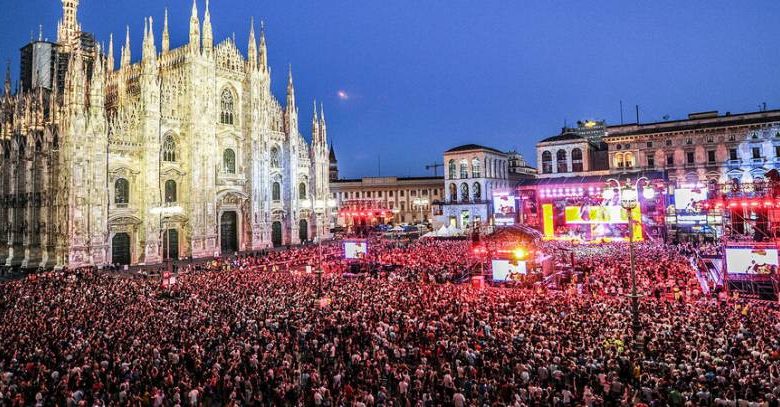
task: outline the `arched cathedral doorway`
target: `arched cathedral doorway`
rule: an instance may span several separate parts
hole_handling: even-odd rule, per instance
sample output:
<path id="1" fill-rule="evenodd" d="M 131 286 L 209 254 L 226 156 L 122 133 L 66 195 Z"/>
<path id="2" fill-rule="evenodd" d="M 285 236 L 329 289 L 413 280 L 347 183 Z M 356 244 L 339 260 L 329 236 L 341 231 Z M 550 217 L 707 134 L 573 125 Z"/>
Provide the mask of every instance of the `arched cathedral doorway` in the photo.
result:
<path id="1" fill-rule="evenodd" d="M 131 262 L 131 257 L 130 236 L 126 233 L 116 233 L 112 239 L 112 264 L 129 265 Z"/>
<path id="2" fill-rule="evenodd" d="M 305 219 L 301 219 L 299 222 L 299 239 L 301 243 L 302 243 L 306 242 L 309 238 L 308 233 L 308 221 Z"/>
<path id="3" fill-rule="evenodd" d="M 272 223 L 272 243 L 274 247 L 278 247 L 282 245 L 282 225 L 280 221 L 276 221 Z"/>
<path id="4" fill-rule="evenodd" d="M 237 213 L 234 211 L 227 211 L 222 214 L 220 221 L 220 235 L 221 253 L 226 254 L 231 254 L 238 251 L 238 236 Z"/>

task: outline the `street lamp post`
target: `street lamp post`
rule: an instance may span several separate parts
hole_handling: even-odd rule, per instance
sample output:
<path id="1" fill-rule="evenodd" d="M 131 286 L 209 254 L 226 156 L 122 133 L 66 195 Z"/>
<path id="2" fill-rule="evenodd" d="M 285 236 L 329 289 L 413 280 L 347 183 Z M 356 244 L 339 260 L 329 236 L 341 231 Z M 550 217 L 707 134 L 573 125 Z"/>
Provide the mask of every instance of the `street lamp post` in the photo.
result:
<path id="1" fill-rule="evenodd" d="M 607 183 L 614 183 L 616 186 L 621 206 L 627 211 L 628 217 L 629 252 L 630 264 L 631 286 L 631 295 L 630 293 L 632 312 L 632 329 L 635 346 L 637 350 L 641 350 L 643 346 L 642 340 L 640 336 L 641 326 L 639 310 L 639 299 L 641 296 L 638 292 L 637 288 L 634 243 L 634 227 L 633 210 L 639 205 L 638 194 L 639 183 L 643 181 L 647 184 L 643 190 L 643 195 L 645 199 L 652 199 L 654 195 L 654 190 L 649 184 L 649 180 L 645 177 L 641 177 L 632 184 L 630 179 L 626 181 L 625 186 L 621 188 L 620 182 L 615 179 L 609 179 Z"/>

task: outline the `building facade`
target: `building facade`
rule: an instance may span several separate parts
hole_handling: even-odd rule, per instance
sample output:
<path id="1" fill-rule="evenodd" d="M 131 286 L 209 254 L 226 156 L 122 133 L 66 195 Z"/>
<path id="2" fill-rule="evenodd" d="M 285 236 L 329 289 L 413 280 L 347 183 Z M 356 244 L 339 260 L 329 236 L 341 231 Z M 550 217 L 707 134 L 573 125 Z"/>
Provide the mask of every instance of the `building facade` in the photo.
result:
<path id="1" fill-rule="evenodd" d="M 430 221 L 432 214 L 432 208 L 439 204 L 443 198 L 444 188 L 444 177 L 367 177 L 360 179 L 346 179 L 331 181 L 330 186 L 331 193 L 339 208 L 338 223 L 341 227 L 368 226 L 374 226 L 380 224 L 415 224 Z"/>
<path id="2" fill-rule="evenodd" d="M 512 189 L 517 181 L 524 178 L 531 178 L 535 176 L 535 172 L 516 152 L 511 155 L 516 164 L 514 172 L 510 171 L 510 154 L 488 147 L 472 144 L 467 144 L 450 149 L 444 153 L 445 177 L 445 198 L 442 207 L 443 223 L 462 229 L 467 229 L 476 225 L 489 223 L 492 213 L 492 198 L 495 191 L 508 191 Z"/>
<path id="3" fill-rule="evenodd" d="M 691 203 L 728 195 L 752 196 L 757 185 L 766 185 L 767 173 L 780 168 L 780 110 L 736 114 L 712 112 L 692 113 L 686 119 L 660 122 L 607 126 L 600 122 L 583 122 L 575 129 L 564 129 L 561 134 L 543 140 L 537 144 L 537 156 L 540 168 L 539 180 L 525 182 L 517 191 L 528 204 L 525 220 L 543 228 L 543 206 L 551 201 L 574 200 L 588 198 L 588 189 L 601 194 L 609 179 L 636 180 L 643 176 L 651 179 L 658 193 L 643 218 L 654 234 L 675 238 L 691 235 L 705 234 L 713 238 L 733 232 L 752 234 L 761 215 L 749 208 L 710 208 L 706 213 Z"/>
<path id="4" fill-rule="evenodd" d="M 232 38 L 215 45 L 208 6 L 201 18 L 194 3 L 189 21 L 189 42 L 178 48 L 171 49 L 166 11 L 160 41 L 156 41 L 153 18 L 146 19 L 141 60 L 132 62 L 129 28 L 116 70 L 112 37 L 105 53 L 83 32 L 77 18 L 79 0 L 62 0 L 63 18 L 59 25 L 53 66 L 46 77 L 28 81 L 43 85 L 11 93 L 10 78 L 6 78 L 0 125 L 3 151 L 0 166 L 3 197 L 0 213 L 0 256 L 7 265 L 72 267 L 108 264 L 155 264 L 166 258 L 207 257 L 292 243 L 328 236 L 329 204 L 327 128 L 323 111 L 315 106 L 310 145 L 300 132 L 292 72 L 288 76 L 286 105 L 282 106 L 270 92 L 271 77 L 264 32 L 257 43 L 253 26 L 249 28 L 248 57 L 242 56 Z M 23 77 L 34 70 L 22 70 Z"/>

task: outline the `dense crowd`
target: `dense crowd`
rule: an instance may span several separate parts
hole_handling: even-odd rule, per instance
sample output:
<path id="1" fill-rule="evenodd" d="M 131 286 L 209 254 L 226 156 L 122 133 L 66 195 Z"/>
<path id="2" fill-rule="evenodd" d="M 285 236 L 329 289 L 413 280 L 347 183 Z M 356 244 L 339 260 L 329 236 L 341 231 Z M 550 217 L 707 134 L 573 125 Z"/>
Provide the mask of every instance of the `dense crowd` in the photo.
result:
<path id="1" fill-rule="evenodd" d="M 457 273 L 467 257 L 467 243 L 424 241 L 399 247 L 391 243 L 374 244 L 372 258 L 396 266 L 405 277 L 341 278 L 342 261 L 329 249 L 309 248 L 202 264 L 179 274 L 176 296 L 167 296 L 156 278 L 128 278 L 106 273 L 51 273 L 0 285 L 0 406 L 56 405 L 183 406 L 251 405 L 378 406 L 570 406 L 631 405 L 776 406 L 780 388 L 780 352 L 778 311 L 771 306 L 721 301 L 695 294 L 692 268 L 677 248 L 648 243 L 636 246 L 642 292 L 678 288 L 679 298 L 650 294 L 641 300 L 642 347 L 633 341 L 628 299 L 626 247 L 618 244 L 593 247 L 549 247 L 590 266 L 584 290 L 511 289 L 435 283 L 435 279 L 411 276 L 430 272 Z M 322 297 L 315 277 L 279 265 L 324 260 L 333 271 L 322 276 Z"/>

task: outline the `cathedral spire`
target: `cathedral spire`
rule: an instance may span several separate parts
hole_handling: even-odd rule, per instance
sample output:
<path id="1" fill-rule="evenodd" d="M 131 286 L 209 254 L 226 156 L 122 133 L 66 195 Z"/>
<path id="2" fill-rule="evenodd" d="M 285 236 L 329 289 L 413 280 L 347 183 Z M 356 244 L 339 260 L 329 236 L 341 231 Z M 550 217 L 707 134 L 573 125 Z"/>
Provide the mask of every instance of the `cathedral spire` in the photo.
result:
<path id="1" fill-rule="evenodd" d="M 83 58 L 79 52 L 75 52 L 71 54 L 66 79 L 66 84 L 67 98 L 69 106 L 74 113 L 80 112 L 84 104 L 85 90 L 85 80 L 84 73 Z"/>
<path id="2" fill-rule="evenodd" d="M 170 46 L 170 38 L 168 24 L 168 9 L 166 6 L 164 14 L 164 24 L 162 36 L 162 53 L 168 53 Z"/>
<path id="3" fill-rule="evenodd" d="M 291 64 L 289 64 L 288 78 L 287 95 L 287 107 L 290 108 L 295 109 L 295 92 Z"/>
<path id="4" fill-rule="evenodd" d="M 145 33 L 143 47 L 143 51 L 142 60 L 156 59 L 156 49 L 154 33 L 153 24 L 153 18 L 149 17 L 147 21 L 145 18 Z"/>
<path id="5" fill-rule="evenodd" d="M 312 144 L 317 145 L 321 142 L 320 135 L 319 125 L 319 121 L 317 113 L 317 104 L 315 99 L 313 104 L 314 110 L 313 108 L 312 129 Z"/>
<path id="6" fill-rule="evenodd" d="M 113 37 L 113 33 L 111 33 L 109 38 L 109 42 L 106 60 L 107 70 L 109 72 L 113 71 L 114 67 L 114 54 Z"/>
<path id="7" fill-rule="evenodd" d="M 324 105 L 325 104 L 321 103 L 320 108 L 321 108 L 320 117 L 321 123 L 321 127 L 324 129 L 326 126 L 325 116 L 324 109 Z"/>
<path id="8" fill-rule="evenodd" d="M 198 53 L 200 52 L 201 44 L 200 28 L 200 24 L 198 16 L 197 4 L 197 0 L 193 0 L 192 10 L 191 15 L 190 21 L 189 38 L 189 44 L 191 52 Z"/>
<path id="9" fill-rule="evenodd" d="M 6 97 L 10 96 L 11 90 L 11 64 L 10 59 L 9 59 L 6 66 L 5 80 L 4 87 L 4 93 Z"/>
<path id="10" fill-rule="evenodd" d="M 206 0 L 206 7 L 204 16 L 203 31 L 203 49 L 204 53 L 209 54 L 213 48 L 213 35 L 210 16 L 209 5 L 209 0 Z"/>
<path id="11" fill-rule="evenodd" d="M 92 72 L 92 76 L 90 79 L 90 110 L 93 117 L 98 117 L 103 113 L 104 103 L 104 85 L 105 81 L 104 74 L 104 65 L 105 61 L 101 58 L 100 45 L 97 45 Z"/>
<path id="12" fill-rule="evenodd" d="M 251 19 L 250 28 L 248 48 L 248 61 L 250 69 L 254 72 L 257 68 L 257 45 L 255 36 L 254 21 L 253 16 Z"/>
<path id="13" fill-rule="evenodd" d="M 130 38 L 130 31 L 129 24 L 126 28 L 126 35 L 125 44 L 122 50 L 122 54 L 121 67 L 123 68 L 129 66 L 131 61 Z"/>
<path id="14" fill-rule="evenodd" d="M 261 21 L 260 45 L 260 56 L 259 65 L 262 71 L 266 72 L 268 71 L 267 60 L 267 51 L 265 35 L 265 26 L 263 21 Z"/>
<path id="15" fill-rule="evenodd" d="M 63 16 L 58 28 L 58 43 L 69 46 L 79 29 L 77 15 L 79 0 L 62 0 L 63 12 Z"/>

